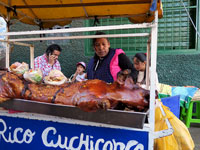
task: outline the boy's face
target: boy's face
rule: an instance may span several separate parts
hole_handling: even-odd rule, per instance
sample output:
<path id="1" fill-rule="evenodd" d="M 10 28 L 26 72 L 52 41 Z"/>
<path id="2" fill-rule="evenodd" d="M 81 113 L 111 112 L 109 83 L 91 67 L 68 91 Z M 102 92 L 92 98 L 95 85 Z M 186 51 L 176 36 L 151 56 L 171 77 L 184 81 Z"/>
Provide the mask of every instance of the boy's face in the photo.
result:
<path id="1" fill-rule="evenodd" d="M 83 66 L 81 65 L 77 65 L 77 72 L 80 73 L 84 72 L 85 70 Z"/>

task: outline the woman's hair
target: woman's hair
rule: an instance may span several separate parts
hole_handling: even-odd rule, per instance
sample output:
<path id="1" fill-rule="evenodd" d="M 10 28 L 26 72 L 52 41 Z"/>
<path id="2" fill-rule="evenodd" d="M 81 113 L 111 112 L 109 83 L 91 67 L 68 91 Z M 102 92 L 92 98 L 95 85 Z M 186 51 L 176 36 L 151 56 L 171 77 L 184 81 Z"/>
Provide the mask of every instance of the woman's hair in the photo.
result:
<path id="1" fill-rule="evenodd" d="M 106 35 L 106 33 L 99 31 L 97 31 L 95 35 Z M 98 38 L 93 38 L 92 42 L 93 44 L 94 47 L 95 45 L 95 43 Z M 107 38 L 107 40 L 108 40 L 108 39 Z"/>
<path id="2" fill-rule="evenodd" d="M 146 60 L 146 54 L 144 53 L 136 53 L 134 57 L 133 58 L 133 59 L 136 58 L 138 59 L 135 61 L 145 62 Z"/>
<path id="3" fill-rule="evenodd" d="M 145 53 L 136 53 L 134 57 L 133 58 L 133 59 L 136 58 L 136 62 L 145 62 L 147 60 L 146 55 Z M 146 81 L 146 68 L 144 72 L 144 77 L 141 83 L 145 83 Z M 138 70 L 138 72 L 139 72 L 139 71 Z"/>
<path id="4" fill-rule="evenodd" d="M 53 45 L 48 46 L 46 50 L 47 57 L 49 54 L 52 54 L 54 50 L 57 50 L 61 52 L 62 50 L 60 46 L 56 44 L 51 44 Z"/>

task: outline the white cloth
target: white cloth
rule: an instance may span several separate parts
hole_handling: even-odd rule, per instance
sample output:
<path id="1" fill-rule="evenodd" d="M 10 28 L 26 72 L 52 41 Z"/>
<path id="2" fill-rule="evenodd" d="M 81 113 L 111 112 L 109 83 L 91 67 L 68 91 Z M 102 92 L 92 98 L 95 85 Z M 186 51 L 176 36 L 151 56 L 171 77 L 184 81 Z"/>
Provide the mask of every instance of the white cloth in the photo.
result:
<path id="1" fill-rule="evenodd" d="M 137 81 L 137 83 L 141 83 L 143 81 L 144 77 L 144 71 L 139 71 Z"/>
<path id="2" fill-rule="evenodd" d="M 86 81 L 88 79 L 85 78 L 86 74 L 86 73 L 81 74 L 83 75 L 78 74 L 76 77 L 76 81 L 81 82 L 82 81 Z"/>
<path id="3" fill-rule="evenodd" d="M 139 84 L 143 81 L 144 77 L 144 71 L 139 71 L 138 76 L 137 83 L 139 83 Z M 159 84 L 157 72 L 156 71 L 155 82 L 156 90 L 159 91 Z M 150 84 L 151 75 L 150 77 L 151 69 L 150 67 L 149 70 L 149 82 Z M 145 84 L 141 84 L 141 87 L 147 89 L 146 84 L 145 82 Z M 146 83 L 146 78 L 145 81 Z"/>

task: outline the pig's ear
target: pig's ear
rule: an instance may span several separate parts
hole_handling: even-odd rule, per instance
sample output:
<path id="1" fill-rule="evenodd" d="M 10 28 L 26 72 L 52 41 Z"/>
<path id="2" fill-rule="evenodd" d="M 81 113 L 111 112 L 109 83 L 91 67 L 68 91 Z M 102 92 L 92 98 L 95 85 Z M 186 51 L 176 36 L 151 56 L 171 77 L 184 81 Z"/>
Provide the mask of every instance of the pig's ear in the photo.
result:
<path id="1" fill-rule="evenodd" d="M 130 76 L 126 78 L 125 82 L 124 87 L 131 89 L 133 89 L 134 86 L 135 88 L 134 80 L 133 82 L 132 76 L 131 78 Z"/>

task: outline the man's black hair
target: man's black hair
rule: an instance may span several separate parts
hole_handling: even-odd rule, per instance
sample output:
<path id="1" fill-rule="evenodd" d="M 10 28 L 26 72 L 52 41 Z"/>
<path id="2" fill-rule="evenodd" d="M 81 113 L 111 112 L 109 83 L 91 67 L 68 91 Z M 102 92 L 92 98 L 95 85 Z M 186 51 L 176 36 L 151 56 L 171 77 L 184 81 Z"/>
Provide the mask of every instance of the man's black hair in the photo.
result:
<path id="1" fill-rule="evenodd" d="M 60 46 L 56 44 L 51 44 L 53 45 L 48 46 L 46 50 L 47 57 L 49 54 L 52 54 L 54 50 L 60 51 L 61 53 L 62 50 Z"/>

